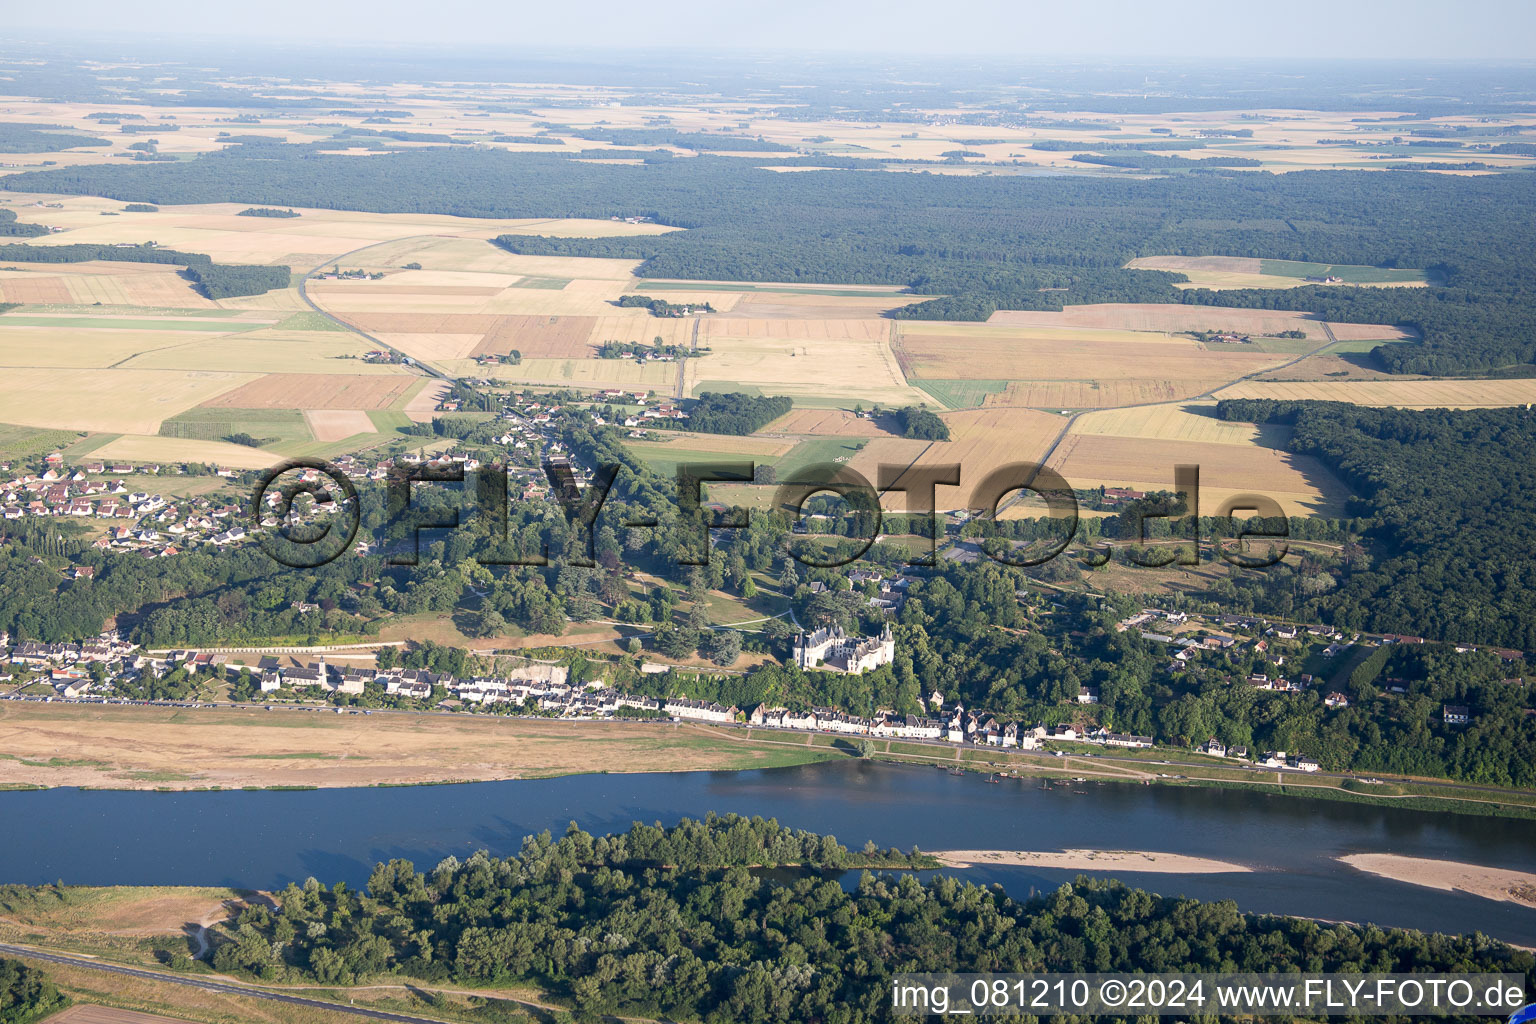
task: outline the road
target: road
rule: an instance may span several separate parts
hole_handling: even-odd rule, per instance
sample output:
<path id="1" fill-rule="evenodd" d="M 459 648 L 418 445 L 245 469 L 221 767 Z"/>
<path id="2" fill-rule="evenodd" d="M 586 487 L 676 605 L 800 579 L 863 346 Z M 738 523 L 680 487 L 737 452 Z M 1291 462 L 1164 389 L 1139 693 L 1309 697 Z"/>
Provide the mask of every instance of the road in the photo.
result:
<path id="1" fill-rule="evenodd" d="M 307 293 L 307 284 L 313 276 L 332 266 L 337 266 L 348 258 L 384 243 L 375 242 L 329 259 L 307 272 L 299 282 L 298 291 L 301 298 L 313 311 L 342 327 L 349 332 L 365 338 L 383 350 L 388 351 L 404 364 L 418 369 L 429 376 L 443 380 L 455 380 L 452 376 L 403 352 L 320 307 Z M 447 237 L 434 235 L 422 235 L 388 240 L 390 244 L 415 238 Z"/>
<path id="2" fill-rule="evenodd" d="M 131 967 L 80 957 L 37 951 L 26 947 L 0 944 L 0 954 L 4 954 L 151 981 L 186 986 L 210 992 L 315 1008 L 381 1020 L 401 1022 L 405 1024 L 448 1024 L 439 1019 L 392 1012 L 269 991 L 236 983 L 193 976 L 180 975 Z"/>
<path id="3" fill-rule="evenodd" d="M 1319 320 L 1328 340 L 1324 344 L 1308 350 L 1283 363 L 1250 373 L 1217 385 L 1202 393 L 1170 402 L 1165 401 L 1136 403 L 1113 407 L 1117 409 L 1125 409 L 1164 405 L 1180 405 L 1214 398 L 1217 392 L 1277 371 L 1288 368 L 1308 358 L 1320 354 L 1338 342 L 1329 324 Z M 1079 418 L 1086 413 L 1108 410 L 1092 409 L 1073 412 L 1020 488 L 1032 486 L 1041 469 L 1047 467 Z M 983 510 L 982 519 L 991 519 L 1001 515 L 1003 511 L 1026 499 L 1026 493 L 1015 493 L 1012 497 L 1001 503 L 995 511 Z"/>

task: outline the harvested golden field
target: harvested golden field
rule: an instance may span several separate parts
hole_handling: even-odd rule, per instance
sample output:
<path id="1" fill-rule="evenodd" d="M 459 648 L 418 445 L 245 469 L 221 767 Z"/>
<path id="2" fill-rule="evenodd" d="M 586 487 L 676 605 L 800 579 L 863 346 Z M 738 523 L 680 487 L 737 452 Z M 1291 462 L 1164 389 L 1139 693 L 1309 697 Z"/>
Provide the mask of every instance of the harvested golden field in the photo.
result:
<path id="1" fill-rule="evenodd" d="M 944 380 L 990 380 L 1103 382 L 1113 380 L 1186 382 L 1186 387 L 1201 385 L 1195 393 L 1281 363 L 1286 357 L 1227 346 L 1212 350 L 1191 339 L 1147 331 L 1095 329 L 1066 330 L 1031 327 L 987 325 L 944 325 L 915 327 L 903 325 L 895 349 L 909 378 Z"/>
<path id="2" fill-rule="evenodd" d="M 299 218 L 281 219 L 236 216 L 247 204 L 162 205 L 155 215 L 101 217 L 101 212 L 120 209 L 119 202 L 85 196 L 47 197 L 63 204 L 63 209 L 36 209 L 23 204 L 15 207 L 20 220 L 64 227 L 65 231 L 36 239 L 36 244 L 101 243 L 141 243 L 149 227 L 160 246 L 209 255 L 219 262 L 285 264 L 304 271 L 327 259 L 368 246 L 386 243 L 378 253 L 359 254 L 363 264 L 397 268 L 409 260 L 396 258 L 400 252 L 412 252 L 426 241 L 418 236 L 443 236 L 443 242 L 470 242 L 470 249 L 494 250 L 488 239 L 500 234 L 519 233 L 580 236 L 657 234 L 668 229 L 652 225 L 630 225 L 620 222 L 553 219 L 495 219 L 407 213 L 389 214 L 298 208 Z M 440 269 L 477 269 L 469 266 L 447 266 Z"/>
<path id="3" fill-rule="evenodd" d="M 802 318 L 809 319 L 865 319 L 881 317 L 885 312 L 913 301 L 915 297 L 907 295 L 881 295 L 861 296 L 749 292 L 743 294 L 723 316 L 737 318 L 774 319 Z M 674 294 L 666 291 L 663 297 Z"/>
<path id="4" fill-rule="evenodd" d="M 586 358 L 591 355 L 590 342 L 599 318 L 588 316 L 546 315 L 509 315 L 455 312 L 372 312 L 343 312 L 336 314 L 355 327 L 423 359 L 463 359 L 485 354 L 505 354 L 516 349 L 526 358 Z"/>
<path id="5" fill-rule="evenodd" d="M 181 371 L 126 369 L 71 369 L 10 368 L 0 375 L 0 407 L 7 422 L 23 425 L 121 433 L 153 434 L 164 420 L 255 379 L 253 374 L 211 371 Z"/>
<path id="6" fill-rule="evenodd" d="M 146 330 L 108 330 L 62 325 L 58 327 L 10 326 L 4 317 L 0 317 L 0 367 L 51 366 L 65 368 L 109 367 L 127 361 L 142 353 L 186 344 L 194 337 L 208 338 L 219 337 L 214 333 L 205 334 L 157 332 Z"/>
<path id="7" fill-rule="evenodd" d="M 0 782 L 53 786 L 189 789 L 210 786 L 312 786 L 332 788 L 381 784 L 528 778 L 582 772 L 706 770 L 745 768 L 790 763 L 774 747 L 758 747 L 721 734 L 686 726 L 584 722 L 517 721 L 479 716 L 337 716 L 326 710 L 198 710 L 102 706 L 58 706 L 10 703 L 0 711 L 0 746 L 16 758 L 0 760 Z M 68 753 L 68 766 L 48 766 L 47 762 Z"/>
<path id="8" fill-rule="evenodd" d="M 1179 333 L 1198 330 L 1221 330 L 1254 335 L 1272 335 L 1291 330 L 1302 330 L 1310 339 L 1322 342 L 1328 340 L 1323 324 L 1307 313 L 1179 304 L 1121 304 L 1070 305 L 1060 312 L 1028 311 L 997 311 L 987 321 L 992 325 L 1044 328 L 1088 328 Z M 1337 339 L 1398 339 L 1412 337 L 1398 328 L 1386 325 L 1332 324 Z"/>
<path id="9" fill-rule="evenodd" d="M 123 367 L 198 370 L 225 370 L 260 373 L 280 370 L 285 373 L 320 374 L 343 372 L 349 376 L 405 377 L 407 373 L 400 365 L 364 362 L 360 357 L 374 345 L 357 336 L 342 332 L 314 332 L 271 329 L 250 331 L 217 337 L 201 336 L 201 340 L 168 344 L 122 362 Z"/>
<path id="10" fill-rule="evenodd" d="M 658 337 L 662 338 L 664 344 L 691 344 L 698 321 L 679 318 L 658 318 L 650 316 L 647 312 L 592 317 L 594 323 L 587 343 L 591 346 L 598 346 L 607 341 L 650 344 Z"/>
<path id="11" fill-rule="evenodd" d="M 482 336 L 494 328 L 502 318 L 492 314 L 441 312 L 382 312 L 371 310 L 336 313 L 350 324 L 370 334 L 448 334 Z"/>
<path id="12" fill-rule="evenodd" d="M 140 434 L 123 434 L 94 451 L 94 455 L 103 459 L 137 463 L 202 463 L 237 469 L 258 469 L 274 465 L 284 457 L 263 449 L 223 442 Z"/>
<path id="13" fill-rule="evenodd" d="M 0 301 L 11 303 L 42 304 L 67 304 L 75 301 L 63 278 L 56 276 L 38 276 L 30 274 L 17 274 L 0 278 Z"/>
<path id="14" fill-rule="evenodd" d="M 503 355 L 515 350 L 525 358 L 585 358 L 591 354 L 590 339 L 598 318 L 589 316 L 502 316 L 470 355 Z"/>
<path id="15" fill-rule="evenodd" d="M 1131 269 L 1151 269 L 1183 272 L 1196 271 L 1206 271 L 1257 276 L 1262 274 L 1262 260 L 1258 258 L 1222 256 L 1194 256 L 1160 255 L 1133 259 L 1126 266 Z"/>
<path id="16" fill-rule="evenodd" d="M 422 378 L 406 374 L 378 375 L 309 374 L 271 373 L 203 403 L 204 407 L 223 408 L 277 409 L 333 409 L 374 410 L 385 409 L 403 402 L 413 389 L 421 384 Z"/>
<path id="17" fill-rule="evenodd" d="M 525 359 L 518 365 L 501 365 L 478 371 L 508 382 L 541 385 L 568 385 L 580 387 L 646 387 L 672 394 L 676 386 L 679 368 L 677 362 L 653 362 L 641 364 L 629 359 Z"/>
<path id="18" fill-rule="evenodd" d="M 949 412 L 941 415 L 951 432 L 951 440 L 935 442 L 890 438 L 874 438 L 849 463 L 878 487 L 880 464 L 919 467 L 958 464 L 960 468 L 960 486 L 938 486 L 936 499 L 941 510 L 975 507 L 980 500 L 974 490 L 992 470 L 1007 464 L 1039 462 L 1068 423 L 1064 417 L 1027 409 L 1001 408 Z M 891 492 L 881 502 L 888 510 L 907 508 L 908 496 Z"/>
<path id="19" fill-rule="evenodd" d="M 842 320 L 740 320 L 706 319 L 700 322 L 700 345 L 712 349 L 709 355 L 687 361 L 688 392 L 733 390 L 743 386 L 755 387 L 765 394 L 787 395 L 807 404 L 830 402 L 847 406 L 857 401 L 893 405 L 915 404 L 929 400 L 924 393 L 908 385 L 887 342 L 889 323 L 880 321 Z"/>
<path id="20" fill-rule="evenodd" d="M 1338 511 L 1348 490 L 1317 460 L 1256 444 L 1245 445 L 1222 442 L 1194 441 L 1069 433 L 1048 463 L 1074 487 L 1125 486 L 1143 490 L 1173 490 L 1175 465 L 1188 464 L 1200 466 L 1201 514 L 1214 515 L 1221 503 L 1233 495 L 1258 493 L 1274 498 L 1290 515 L 1334 514 Z"/>
<path id="21" fill-rule="evenodd" d="M 865 419 L 854 415 L 850 410 L 833 408 L 821 409 L 796 409 L 763 427 L 757 434 L 762 435 L 792 435 L 805 434 L 844 437 L 871 437 L 892 436 L 890 432 L 884 429 L 874 419 Z"/>
<path id="22" fill-rule="evenodd" d="M 1348 402 L 1356 405 L 1410 408 L 1479 408 L 1517 406 L 1536 402 L 1536 379 L 1511 379 L 1507 380 L 1374 380 L 1311 382 L 1250 381 L 1231 386 L 1217 393 L 1216 398 L 1254 398 L 1299 399 Z"/>
<path id="23" fill-rule="evenodd" d="M 359 410 L 304 410 L 304 419 L 316 441 L 327 442 L 339 441 L 358 434 L 373 433 L 376 429 L 366 412 Z"/>
<path id="24" fill-rule="evenodd" d="M 1260 444 L 1270 448 L 1282 448 L 1289 439 L 1290 428 L 1270 424 L 1260 425 L 1238 421 L 1221 420 L 1215 417 L 1216 401 L 1179 403 L 1097 411 L 1084 414 L 1074 420 L 1070 433 L 1074 435 L 1090 435 L 1242 445 Z"/>
<path id="25" fill-rule="evenodd" d="M 408 417 L 417 422 L 430 422 L 433 418 L 436 407 L 452 390 L 452 385 L 444 380 L 428 380 L 404 403 L 403 410 Z"/>
<path id="26" fill-rule="evenodd" d="M 699 321 L 700 344 L 712 347 L 720 340 L 842 341 L 885 342 L 891 336 L 891 322 L 877 319 L 842 319 L 826 320 L 804 319 L 746 319 L 705 317 Z"/>

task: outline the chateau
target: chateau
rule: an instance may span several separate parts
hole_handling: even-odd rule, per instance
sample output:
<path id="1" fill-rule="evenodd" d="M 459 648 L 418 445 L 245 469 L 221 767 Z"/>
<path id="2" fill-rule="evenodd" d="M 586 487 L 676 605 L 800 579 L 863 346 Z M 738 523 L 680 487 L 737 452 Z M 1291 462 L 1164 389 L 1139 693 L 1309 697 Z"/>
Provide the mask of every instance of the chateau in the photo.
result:
<path id="1" fill-rule="evenodd" d="M 886 625 L 878 637 L 847 636 L 840 626 L 835 625 L 809 633 L 801 633 L 794 642 L 792 652 L 795 663 L 802 669 L 828 669 L 858 674 L 893 662 L 895 645 L 890 626 Z"/>

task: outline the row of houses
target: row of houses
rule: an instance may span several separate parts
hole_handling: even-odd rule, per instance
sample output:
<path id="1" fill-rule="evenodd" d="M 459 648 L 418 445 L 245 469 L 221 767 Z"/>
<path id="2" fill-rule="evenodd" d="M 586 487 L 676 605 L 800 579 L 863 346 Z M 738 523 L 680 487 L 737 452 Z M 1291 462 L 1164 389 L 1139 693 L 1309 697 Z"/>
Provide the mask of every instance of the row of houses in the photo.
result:
<path id="1" fill-rule="evenodd" d="M 883 711 L 871 718 L 851 715 L 833 708 L 823 707 L 795 710 L 764 705 L 755 709 L 748 718 L 748 724 L 766 728 L 823 732 L 879 738 L 935 741 L 1024 750 L 1038 749 L 1044 741 L 1084 742 L 1126 748 L 1148 748 L 1154 745 L 1151 737 L 1117 733 L 1097 727 L 1084 727 L 1068 724 L 1049 727 L 1042 724 L 1031 726 L 1012 721 L 1004 722 L 989 714 L 970 712 L 959 706 L 946 713 L 941 711 L 924 716 Z"/>

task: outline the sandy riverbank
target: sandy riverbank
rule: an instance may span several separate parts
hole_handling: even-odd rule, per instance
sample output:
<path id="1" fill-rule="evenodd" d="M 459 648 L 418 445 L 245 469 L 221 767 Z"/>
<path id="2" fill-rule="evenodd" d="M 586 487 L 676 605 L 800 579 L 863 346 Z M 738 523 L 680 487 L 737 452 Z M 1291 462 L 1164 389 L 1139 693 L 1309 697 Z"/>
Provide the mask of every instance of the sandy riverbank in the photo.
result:
<path id="1" fill-rule="evenodd" d="M 1336 858 L 1341 862 L 1362 871 L 1405 883 L 1448 891 L 1463 891 L 1494 900 L 1502 900 L 1536 908 L 1536 873 L 1526 872 L 1446 861 L 1387 854 L 1356 854 Z"/>
<path id="2" fill-rule="evenodd" d="M 945 866 L 959 868 L 993 865 L 1065 869 L 1089 872 L 1125 872 L 1187 874 L 1238 873 L 1251 872 L 1252 868 L 1242 864 L 1179 854 L 1140 851 L 1076 849 L 1052 852 L 989 850 L 942 851 L 933 853 Z"/>
<path id="3" fill-rule="evenodd" d="M 668 723 L 522 720 L 486 715 L 337 714 L 318 710 L 201 709 L 7 702 L 0 702 L 0 787 L 86 787 L 102 789 L 327 788 L 540 778 L 587 772 L 663 772 L 762 768 L 805 763 L 836 755 L 823 748 L 746 743 L 733 735 Z"/>

